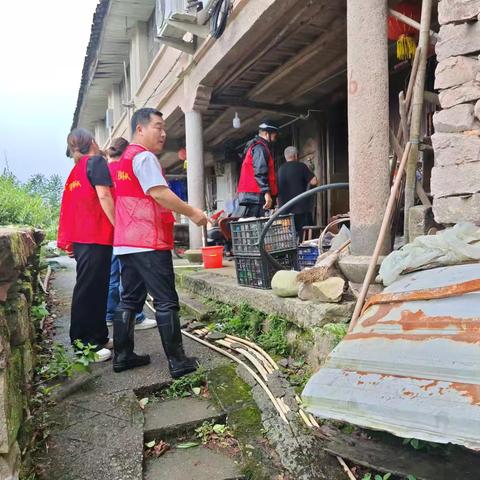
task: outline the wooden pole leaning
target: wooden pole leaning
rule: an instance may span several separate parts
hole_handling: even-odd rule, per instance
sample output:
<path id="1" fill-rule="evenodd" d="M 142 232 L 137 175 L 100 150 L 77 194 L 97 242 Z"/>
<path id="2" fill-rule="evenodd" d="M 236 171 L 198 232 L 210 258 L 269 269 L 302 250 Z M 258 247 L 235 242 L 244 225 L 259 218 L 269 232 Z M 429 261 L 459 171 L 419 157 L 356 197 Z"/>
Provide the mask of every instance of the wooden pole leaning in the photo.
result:
<path id="1" fill-rule="evenodd" d="M 392 187 L 377 241 L 373 254 L 371 258 L 368 270 L 364 280 L 360 294 L 357 300 L 355 308 L 349 328 L 349 332 L 353 329 L 357 322 L 367 295 L 370 284 L 372 283 L 376 268 L 377 262 L 381 252 L 387 231 L 390 227 L 391 219 L 395 203 L 396 196 L 401 184 L 406 165 L 411 151 L 411 144 L 409 141 L 405 148 L 394 183 Z"/>

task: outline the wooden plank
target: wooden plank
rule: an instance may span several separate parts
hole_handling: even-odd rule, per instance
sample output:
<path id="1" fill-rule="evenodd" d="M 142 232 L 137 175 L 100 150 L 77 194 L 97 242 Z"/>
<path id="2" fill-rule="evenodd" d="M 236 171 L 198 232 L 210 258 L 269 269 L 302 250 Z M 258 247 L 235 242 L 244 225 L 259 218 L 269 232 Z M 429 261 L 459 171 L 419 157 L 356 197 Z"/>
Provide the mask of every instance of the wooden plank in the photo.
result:
<path id="1" fill-rule="evenodd" d="M 416 183 L 416 192 L 420 200 L 424 206 L 432 207 L 432 204 L 424 189 L 422 185 L 418 180 Z"/>
<path id="2" fill-rule="evenodd" d="M 402 440 L 392 436 L 388 436 L 389 441 L 382 441 L 368 438 L 364 431 L 361 435 L 348 435 L 336 430 L 334 437 L 324 443 L 324 449 L 333 455 L 341 457 L 368 468 L 383 472 L 389 472 L 404 479 L 408 475 L 414 475 L 417 480 L 451 480 L 455 479 L 470 480 L 478 480 L 480 469 L 480 455 L 459 447 L 451 447 L 452 451 L 448 455 L 435 452 L 419 451 L 402 444 Z"/>
<path id="3" fill-rule="evenodd" d="M 338 35 L 339 22 L 343 24 L 345 19 L 338 19 L 333 22 L 331 30 L 328 33 L 320 35 L 315 41 L 301 50 L 297 55 L 281 66 L 250 92 L 249 97 L 251 99 L 255 97 L 260 96 L 265 92 L 270 90 L 278 83 L 294 74 L 306 64 L 310 62 L 324 50 L 329 47 L 336 44 L 335 39 Z M 329 72 L 328 68 L 320 67 L 319 72 L 316 77 L 319 76 L 325 78 L 334 72 Z M 311 81 L 306 85 L 301 86 L 308 91 Z M 344 57 L 346 64 L 346 55 Z M 299 94 L 296 97 L 303 95 Z"/>

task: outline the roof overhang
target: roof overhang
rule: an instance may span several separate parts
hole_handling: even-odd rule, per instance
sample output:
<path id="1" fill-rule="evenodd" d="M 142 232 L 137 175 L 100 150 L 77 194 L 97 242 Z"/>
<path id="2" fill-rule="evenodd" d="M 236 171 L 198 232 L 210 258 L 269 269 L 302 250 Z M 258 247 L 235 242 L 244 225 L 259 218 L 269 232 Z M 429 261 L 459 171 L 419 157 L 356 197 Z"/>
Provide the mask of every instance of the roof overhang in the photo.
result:
<path id="1" fill-rule="evenodd" d="M 105 113 L 108 106 L 108 96 L 113 85 L 120 83 L 124 76 L 124 62 L 129 62 L 130 44 L 130 32 L 138 21 L 148 21 L 155 7 L 155 0 L 101 0 L 97 7 L 93 20 L 89 44 L 86 53 L 77 103 L 73 121 L 72 128 L 80 126 L 93 130 L 95 122 L 105 117 Z"/>

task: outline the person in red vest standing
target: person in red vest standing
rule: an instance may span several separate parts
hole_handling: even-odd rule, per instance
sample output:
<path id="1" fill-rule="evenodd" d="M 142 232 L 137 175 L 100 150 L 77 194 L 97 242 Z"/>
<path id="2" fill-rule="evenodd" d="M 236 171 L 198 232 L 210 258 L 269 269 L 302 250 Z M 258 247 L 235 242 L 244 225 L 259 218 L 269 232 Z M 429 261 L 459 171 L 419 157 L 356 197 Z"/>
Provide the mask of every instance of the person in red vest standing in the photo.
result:
<path id="1" fill-rule="evenodd" d="M 114 236 L 114 254 L 120 258 L 123 293 L 114 321 L 114 353 L 113 368 L 116 373 L 150 363 L 149 355 L 138 355 L 134 353 L 134 337 L 135 315 L 143 301 L 144 285 L 153 298 L 156 321 L 172 377 L 177 378 L 194 371 L 198 367 L 197 359 L 185 356 L 179 318 L 179 303 L 176 291 L 172 257 L 174 217 L 172 211 L 185 215 L 198 226 L 205 226 L 208 221 L 207 216 L 200 210 L 185 203 L 170 190 L 157 157 L 163 150 L 166 140 L 165 123 L 161 112 L 151 108 L 141 108 L 134 113 L 131 120 L 132 142 L 126 149 L 116 167 L 115 185 L 116 189 L 116 226 Z"/>
<path id="2" fill-rule="evenodd" d="M 80 340 L 84 345 L 91 344 L 97 346 L 97 361 L 107 360 L 112 356 L 109 350 L 112 346 L 105 321 L 113 237 L 114 213 L 114 203 L 111 192 L 112 182 L 106 160 L 100 154 L 100 150 L 91 133 L 79 128 L 72 130 L 67 139 L 69 154 L 73 157 L 75 164 L 66 182 L 63 194 L 59 220 L 58 247 L 66 251 L 76 259 L 76 282 L 73 292 L 71 310 L 70 339 L 75 348 L 76 340 Z"/>
<path id="3" fill-rule="evenodd" d="M 278 127 L 270 121 L 265 121 L 259 127 L 259 133 L 246 146 L 244 159 L 243 161 L 237 190 L 239 202 L 239 208 L 234 216 L 251 217 L 263 217 L 266 210 L 272 209 L 273 204 L 273 198 L 277 196 L 278 191 L 275 173 L 274 161 L 271 149 L 273 143 L 277 140 L 278 134 Z"/>
<path id="4" fill-rule="evenodd" d="M 112 326 L 114 317 L 121 297 L 122 289 L 120 278 L 120 273 L 121 269 L 120 260 L 114 255 L 112 255 L 109 289 L 106 318 L 107 326 Z M 121 137 L 112 140 L 110 147 L 106 151 L 109 168 L 112 180 L 116 178 L 118 163 L 123 153 L 129 144 L 127 140 Z M 143 302 L 141 307 L 136 314 L 135 330 L 142 330 L 155 328 L 157 324 L 155 319 L 147 318 L 143 311 L 144 302 Z M 147 292 L 145 287 L 144 292 L 144 300 L 145 302 L 147 296 Z M 113 196 L 115 197 L 114 192 L 113 188 Z"/>

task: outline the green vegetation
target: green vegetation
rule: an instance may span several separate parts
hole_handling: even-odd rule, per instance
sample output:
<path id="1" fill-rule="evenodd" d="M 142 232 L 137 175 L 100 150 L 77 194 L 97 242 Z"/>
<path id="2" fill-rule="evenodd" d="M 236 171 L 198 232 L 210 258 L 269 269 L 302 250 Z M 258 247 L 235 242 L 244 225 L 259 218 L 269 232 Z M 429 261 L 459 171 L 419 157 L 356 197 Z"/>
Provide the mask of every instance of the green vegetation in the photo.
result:
<path id="1" fill-rule="evenodd" d="M 197 434 L 197 438 L 199 438 L 204 445 L 208 443 L 212 440 L 222 443 L 226 438 L 231 438 L 232 436 L 230 429 L 227 425 L 223 424 L 217 424 L 213 422 L 209 422 L 205 421 L 201 426 L 195 429 L 195 433 Z"/>
<path id="2" fill-rule="evenodd" d="M 73 356 L 68 352 L 63 345 L 56 342 L 53 343 L 50 354 L 51 358 L 38 369 L 37 373 L 41 379 L 40 383 L 47 383 L 58 378 L 64 377 L 69 378 L 75 374 L 88 372 L 90 368 L 90 364 L 96 360 L 97 356 L 94 346 L 90 344 L 84 345 L 80 340 L 76 340 L 74 346 L 76 354 Z"/>
<path id="3" fill-rule="evenodd" d="M 348 329 L 348 324 L 342 323 L 327 323 L 322 327 L 318 330 L 323 334 L 332 334 L 337 344 L 346 336 Z"/>
<path id="4" fill-rule="evenodd" d="M 376 474 L 373 478 L 372 474 L 369 473 L 365 474 L 362 480 L 389 480 L 392 474 L 390 473 L 388 473 L 384 475 Z"/>
<path id="5" fill-rule="evenodd" d="M 201 367 L 195 372 L 175 380 L 164 389 L 159 392 L 158 396 L 163 399 L 183 398 L 199 394 L 202 387 L 204 387 L 206 383 L 206 372 L 204 368 Z"/>
<path id="6" fill-rule="evenodd" d="M 11 173 L 6 168 L 0 178 L 0 225 L 25 225 L 44 229 L 47 234 L 47 239 L 55 239 L 57 230 L 58 218 L 63 187 L 63 183 L 59 175 L 53 175 L 49 178 L 39 174 L 32 176 L 26 183 L 22 183 Z"/>
<path id="7" fill-rule="evenodd" d="M 242 304 L 237 307 L 217 302 L 211 302 L 215 309 L 215 329 L 225 333 L 249 339 L 253 341 L 270 353 L 276 355 L 284 356 L 290 354 L 290 348 L 287 341 L 287 336 L 288 322 L 284 319 L 275 315 L 267 315 L 254 309 L 247 304 Z"/>

